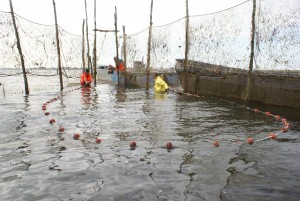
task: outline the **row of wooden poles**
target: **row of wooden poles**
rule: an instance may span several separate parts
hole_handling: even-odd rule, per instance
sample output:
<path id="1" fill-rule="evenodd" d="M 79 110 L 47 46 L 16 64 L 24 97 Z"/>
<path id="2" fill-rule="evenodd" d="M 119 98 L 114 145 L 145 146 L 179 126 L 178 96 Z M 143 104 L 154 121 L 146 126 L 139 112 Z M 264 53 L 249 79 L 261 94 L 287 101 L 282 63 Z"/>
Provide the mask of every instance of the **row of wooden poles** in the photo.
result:
<path id="1" fill-rule="evenodd" d="M 116 48 L 116 61 L 115 65 L 118 66 L 119 64 L 118 44 L 117 15 L 117 11 L 116 6 L 114 15 L 115 21 L 115 30 L 100 30 L 96 28 L 96 0 L 94 0 L 94 34 L 93 65 L 93 69 L 91 63 L 89 42 L 88 35 L 88 23 L 86 25 L 87 55 L 88 63 L 88 67 L 91 71 L 94 77 L 94 83 L 96 87 L 97 72 L 96 43 L 96 31 L 105 32 L 115 32 Z M 188 0 L 186 0 L 186 6 L 185 31 L 186 29 L 185 36 L 186 39 L 185 44 L 184 76 L 184 92 L 187 92 L 188 80 L 188 65 L 189 43 L 189 19 Z M 246 96 L 246 100 L 248 100 L 251 81 L 251 76 L 253 69 L 254 49 L 255 27 L 255 22 L 256 0 L 253 0 L 252 22 L 251 37 L 251 46 L 249 67 L 248 86 Z M 17 46 L 20 56 L 21 61 L 24 80 L 25 88 L 25 92 L 27 96 L 29 94 L 29 90 L 22 51 L 20 44 L 20 40 L 18 31 L 15 20 L 12 2 L 12 0 L 9 0 L 12 18 L 17 40 Z M 150 23 L 149 30 L 147 55 L 146 76 L 146 90 L 150 89 L 149 88 L 150 66 L 150 60 L 152 28 L 153 23 L 152 20 L 153 0 L 151 0 L 150 17 Z M 60 86 L 61 92 L 63 89 L 63 83 L 62 76 L 60 51 L 59 40 L 56 11 L 55 0 L 52 0 L 53 4 L 55 20 L 56 36 L 57 47 L 58 61 L 58 66 L 60 82 Z M 82 33 L 83 31 L 82 46 L 82 54 L 83 70 L 85 67 L 84 32 L 84 21 L 83 19 Z M 126 69 L 126 41 L 125 26 L 123 26 L 123 41 L 124 55 L 125 71 Z M 88 22 L 87 12 L 87 5 L 85 0 L 85 6 L 86 22 Z M 118 85 L 119 83 L 119 70 L 118 72 Z"/>
<path id="2" fill-rule="evenodd" d="M 90 70 L 94 77 L 94 83 L 96 86 L 97 80 L 97 73 L 96 44 L 96 33 L 97 31 L 104 32 L 115 32 L 116 38 L 116 43 L 117 59 L 118 57 L 118 47 L 117 24 L 117 15 L 116 6 L 115 9 L 115 30 L 102 30 L 96 29 L 96 0 L 94 0 L 94 27 L 95 25 L 94 34 L 94 42 L 93 57 L 94 55 L 93 62 L 93 66 L 91 61 L 89 41 L 88 34 L 88 24 L 87 7 L 86 0 L 85 1 L 85 10 L 86 18 L 83 22 L 82 31 L 83 32 L 82 39 L 82 54 L 83 72 L 86 66 L 85 57 L 87 57 L 87 65 L 89 70 Z M 17 41 L 17 47 L 20 57 L 24 81 L 25 89 L 25 94 L 28 95 L 29 91 L 27 75 L 25 67 L 24 57 L 21 46 L 19 33 L 17 28 L 16 23 L 13 7 L 12 0 L 9 0 L 12 19 L 16 37 Z M 62 91 L 64 87 L 63 86 L 62 70 L 61 57 L 59 41 L 59 36 L 57 20 L 56 7 L 55 0 L 51 0 L 53 1 L 54 15 L 55 20 L 56 38 L 57 47 L 58 61 L 58 68 L 60 83 L 60 90 Z M 84 31 L 84 27 L 86 27 L 86 31 L 87 49 L 87 56 L 85 56 L 85 46 Z M 125 28 L 123 25 L 123 35 L 125 35 Z M 116 66 L 118 66 L 118 60 L 116 60 Z M 85 20 L 86 22 L 86 26 L 85 25 Z M 118 78 L 119 80 L 119 76 L 118 74 Z"/>
<path id="3" fill-rule="evenodd" d="M 255 30 L 255 26 L 256 4 L 256 0 L 252 0 L 253 2 L 253 6 L 251 24 L 251 48 L 249 57 L 250 57 L 248 76 L 247 86 L 247 90 L 245 100 L 248 100 L 250 96 L 250 91 L 252 80 L 253 65 L 254 57 L 254 50 Z M 188 0 L 186 0 L 186 7 L 185 28 L 185 49 L 184 70 L 184 78 L 183 89 L 184 93 L 186 93 L 188 89 L 188 64 L 189 46 L 190 42 L 189 33 L 189 11 Z M 152 16 L 153 4 L 153 0 L 151 0 L 150 19 L 149 33 L 148 40 L 148 50 L 146 71 L 147 75 L 146 80 L 146 90 L 150 89 L 149 88 L 150 66 L 150 57 L 152 29 Z M 126 51 L 124 51 L 124 55 L 126 55 Z"/>
<path id="4" fill-rule="evenodd" d="M 28 81 L 27 78 L 25 66 L 23 52 L 22 54 L 22 49 L 20 43 L 20 39 L 18 30 L 16 24 L 13 7 L 12 0 L 9 0 L 11 13 L 13 24 L 16 36 L 17 42 L 17 48 L 19 52 L 23 75 L 25 88 L 25 94 L 28 95 L 29 93 Z M 53 0 L 54 13 L 55 17 L 56 38 L 57 45 L 58 61 L 58 66 L 60 81 L 61 90 L 63 90 L 63 84 L 62 75 L 61 64 L 60 51 L 58 34 L 57 19 L 56 13 L 55 0 Z"/>

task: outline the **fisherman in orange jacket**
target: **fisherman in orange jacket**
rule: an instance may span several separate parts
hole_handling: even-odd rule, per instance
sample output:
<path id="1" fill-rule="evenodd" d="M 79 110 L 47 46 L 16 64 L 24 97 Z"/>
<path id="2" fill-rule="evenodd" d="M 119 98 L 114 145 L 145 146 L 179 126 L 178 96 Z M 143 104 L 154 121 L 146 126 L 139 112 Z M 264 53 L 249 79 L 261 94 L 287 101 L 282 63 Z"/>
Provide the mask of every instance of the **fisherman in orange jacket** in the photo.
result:
<path id="1" fill-rule="evenodd" d="M 84 73 L 81 75 L 80 82 L 82 86 L 86 86 L 91 84 L 89 83 L 92 83 L 92 76 L 89 72 L 89 69 L 86 69 Z"/>
<path id="2" fill-rule="evenodd" d="M 124 72 L 125 69 L 124 65 L 123 60 L 119 59 L 118 62 L 118 67 L 117 64 L 117 57 L 114 57 L 114 60 L 116 64 L 116 71 L 117 73 L 120 69 L 120 72 Z"/>

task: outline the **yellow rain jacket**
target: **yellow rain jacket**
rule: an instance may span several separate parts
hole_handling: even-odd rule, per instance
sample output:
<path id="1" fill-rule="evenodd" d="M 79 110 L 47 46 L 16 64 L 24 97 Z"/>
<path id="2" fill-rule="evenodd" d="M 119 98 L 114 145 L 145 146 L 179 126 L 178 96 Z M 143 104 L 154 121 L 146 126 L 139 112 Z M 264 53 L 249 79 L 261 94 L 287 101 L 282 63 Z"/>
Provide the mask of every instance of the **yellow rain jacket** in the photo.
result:
<path id="1" fill-rule="evenodd" d="M 154 86 L 155 92 L 164 92 L 169 88 L 167 83 L 164 81 L 162 77 L 158 76 L 153 80 L 155 81 L 155 85 Z"/>

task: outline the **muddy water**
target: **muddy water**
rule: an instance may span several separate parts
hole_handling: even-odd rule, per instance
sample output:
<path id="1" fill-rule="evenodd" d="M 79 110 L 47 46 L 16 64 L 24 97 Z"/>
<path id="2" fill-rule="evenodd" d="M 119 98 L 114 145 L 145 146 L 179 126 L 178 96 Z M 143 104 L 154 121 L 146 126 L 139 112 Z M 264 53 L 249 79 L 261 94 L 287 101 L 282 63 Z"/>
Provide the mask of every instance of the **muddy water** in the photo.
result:
<path id="1" fill-rule="evenodd" d="M 261 113 L 256 113 L 239 105 L 212 98 L 184 96 L 173 93 L 156 94 L 152 91 L 147 92 L 142 89 L 123 89 L 111 84 L 101 84 L 95 88 L 74 90 L 47 106 L 47 110 L 56 121 L 56 125 L 49 124 L 49 117 L 45 115 L 41 108 L 45 102 L 59 95 L 54 92 L 41 92 L 25 97 L 13 95 L 0 98 L 0 190 L 0 200 L 151 200 L 298 200 L 300 196 L 300 178 L 299 113 L 292 111 L 288 113 L 283 109 L 273 108 L 270 112 L 285 116 L 291 125 L 289 132 L 279 135 L 279 140 L 269 140 L 256 143 L 254 145 L 242 144 L 250 136 L 256 139 L 266 137 L 271 132 L 278 132 L 283 123 Z M 128 145 L 134 140 L 138 146 L 133 151 Z M 174 147 L 171 151 L 165 148 L 167 142 L 172 142 Z M 80 140 L 73 140 L 73 133 L 81 134 Z M 216 140 L 221 143 L 217 149 L 211 145 Z M 65 127 L 65 133 L 58 133 L 58 127 Z M 97 137 L 103 141 L 99 144 L 94 143 Z"/>

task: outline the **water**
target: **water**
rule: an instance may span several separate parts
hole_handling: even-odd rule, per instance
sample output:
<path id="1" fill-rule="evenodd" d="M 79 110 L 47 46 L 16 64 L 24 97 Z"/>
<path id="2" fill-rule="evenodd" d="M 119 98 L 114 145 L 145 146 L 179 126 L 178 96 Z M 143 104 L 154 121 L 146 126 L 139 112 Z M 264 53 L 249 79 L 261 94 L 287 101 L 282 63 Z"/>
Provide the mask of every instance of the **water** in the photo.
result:
<path id="1" fill-rule="evenodd" d="M 111 84 L 101 84 L 94 88 L 87 89 L 67 88 L 66 93 L 62 98 L 47 105 L 47 109 L 51 117 L 46 116 L 42 110 L 42 104 L 60 95 L 59 93 L 40 91 L 25 97 L 18 94 L 1 96 L 0 143 L 0 200 L 31 200 L 184 200 L 299 200 L 300 194 L 300 150 L 299 145 L 300 127 L 299 113 L 274 107 L 269 111 L 286 117 L 291 126 L 288 132 L 280 135 L 278 140 L 269 140 L 258 142 L 253 145 L 238 143 L 243 142 L 250 136 L 256 139 L 265 137 L 272 132 L 278 132 L 283 123 L 261 113 L 256 113 L 240 105 L 216 99 L 205 97 L 182 96 L 174 93 L 156 94 L 152 91 L 147 92 L 143 89 L 123 89 Z M 172 142 L 174 149 L 168 151 L 165 147 L 167 142 Z M 131 150 L 129 145 L 134 140 L 137 144 L 136 149 Z M 80 133 L 80 140 L 73 140 L 73 133 Z M 215 140 L 220 141 L 220 148 L 211 146 Z M 49 124 L 49 118 L 57 120 L 55 125 Z M 62 135 L 58 131 L 58 127 L 64 127 L 65 131 Z M 99 144 L 94 143 L 97 137 L 103 141 Z"/>

